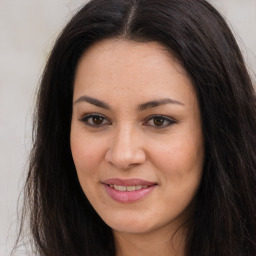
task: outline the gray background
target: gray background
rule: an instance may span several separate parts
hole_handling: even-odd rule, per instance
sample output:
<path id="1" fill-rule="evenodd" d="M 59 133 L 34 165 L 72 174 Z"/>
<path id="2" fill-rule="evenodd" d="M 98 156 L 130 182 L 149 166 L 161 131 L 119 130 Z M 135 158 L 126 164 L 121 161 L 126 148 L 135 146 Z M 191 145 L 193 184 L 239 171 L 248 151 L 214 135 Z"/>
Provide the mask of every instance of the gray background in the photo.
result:
<path id="1" fill-rule="evenodd" d="M 27 160 L 31 145 L 31 118 L 35 101 L 35 93 L 46 60 L 53 43 L 60 30 L 69 19 L 78 9 L 80 5 L 87 1 L 77 0 L 0 0 L 0 256 L 9 255 L 10 249 L 16 236 L 17 212 L 17 202 L 24 180 L 24 174 L 27 167 Z M 256 0 L 210 0 L 221 12 L 229 22 L 241 48 L 254 81 L 256 83 L 256 78 L 253 74 L 256 70 Z M 14 255 L 25 255 L 21 252 Z"/>

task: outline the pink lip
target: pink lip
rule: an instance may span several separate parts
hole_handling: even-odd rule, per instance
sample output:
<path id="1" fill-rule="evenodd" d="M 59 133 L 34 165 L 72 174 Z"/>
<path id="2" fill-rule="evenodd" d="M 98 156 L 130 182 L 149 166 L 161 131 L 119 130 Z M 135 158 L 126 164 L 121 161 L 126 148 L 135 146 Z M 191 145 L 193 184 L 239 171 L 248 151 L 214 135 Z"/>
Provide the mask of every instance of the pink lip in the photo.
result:
<path id="1" fill-rule="evenodd" d="M 103 181 L 102 183 L 109 185 L 114 185 L 127 186 L 140 185 L 145 186 L 145 185 L 149 186 L 157 184 L 154 182 L 147 181 L 140 179 L 127 179 L 111 178 L 113 179 L 108 179 Z"/>
<path id="2" fill-rule="evenodd" d="M 157 184 L 156 183 L 143 180 L 139 179 L 129 179 L 125 180 L 121 179 L 109 179 L 102 182 L 105 188 L 107 193 L 112 199 L 121 203 L 132 203 L 142 199 L 147 196 L 147 195 L 153 191 Z M 130 186 L 142 185 L 143 186 L 149 186 L 149 187 L 134 191 L 118 191 L 108 185 Z"/>

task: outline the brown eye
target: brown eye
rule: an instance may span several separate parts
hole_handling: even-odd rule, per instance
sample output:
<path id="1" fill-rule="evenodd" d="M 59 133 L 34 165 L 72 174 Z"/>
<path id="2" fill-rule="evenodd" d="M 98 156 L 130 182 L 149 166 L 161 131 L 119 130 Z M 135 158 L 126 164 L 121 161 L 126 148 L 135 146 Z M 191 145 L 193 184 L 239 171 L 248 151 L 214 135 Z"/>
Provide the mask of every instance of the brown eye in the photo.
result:
<path id="1" fill-rule="evenodd" d="M 164 124 L 165 120 L 164 118 L 160 117 L 156 117 L 154 118 L 153 119 L 154 125 L 157 126 L 162 126 Z"/>
<path id="2" fill-rule="evenodd" d="M 81 121 L 87 125 L 93 127 L 98 128 L 96 127 L 100 127 L 111 124 L 104 116 L 97 114 L 91 114 L 87 115 L 80 120 Z"/>
<path id="3" fill-rule="evenodd" d="M 92 119 L 93 124 L 97 125 L 101 125 L 103 123 L 104 119 L 103 117 L 99 116 L 93 116 Z"/>
<path id="4" fill-rule="evenodd" d="M 169 117 L 158 115 L 154 115 L 156 116 L 151 116 L 144 124 L 144 125 L 153 127 L 157 129 L 162 129 L 172 125 L 176 123 L 176 121 L 175 121 Z"/>

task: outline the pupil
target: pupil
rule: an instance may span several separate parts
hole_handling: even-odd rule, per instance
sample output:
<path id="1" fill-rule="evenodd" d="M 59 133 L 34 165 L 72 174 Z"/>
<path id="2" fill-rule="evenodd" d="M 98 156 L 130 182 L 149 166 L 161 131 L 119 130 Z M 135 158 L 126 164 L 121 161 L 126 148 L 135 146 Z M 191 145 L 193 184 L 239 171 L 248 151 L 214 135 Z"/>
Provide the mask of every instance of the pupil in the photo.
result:
<path id="1" fill-rule="evenodd" d="M 101 117 L 96 116 L 94 117 L 93 118 L 93 123 L 97 125 L 98 125 L 102 124 L 103 120 L 103 118 Z"/>
<path id="2" fill-rule="evenodd" d="M 154 123 L 156 126 L 160 126 L 163 125 L 164 121 L 164 119 L 160 117 L 156 117 L 155 119 L 154 117 Z"/>

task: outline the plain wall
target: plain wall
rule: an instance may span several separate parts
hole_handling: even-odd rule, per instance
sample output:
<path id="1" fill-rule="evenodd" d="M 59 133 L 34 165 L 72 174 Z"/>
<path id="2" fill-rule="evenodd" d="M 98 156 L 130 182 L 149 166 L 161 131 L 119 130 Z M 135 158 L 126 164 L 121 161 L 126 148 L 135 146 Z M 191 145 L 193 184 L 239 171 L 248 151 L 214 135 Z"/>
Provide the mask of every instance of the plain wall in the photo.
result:
<path id="1" fill-rule="evenodd" d="M 0 215 L 0 256 L 9 255 L 10 250 L 16 235 L 17 214 L 16 216 L 17 200 L 24 180 L 28 157 L 31 146 L 31 131 L 32 123 L 31 118 L 35 101 L 35 94 L 45 62 L 54 41 L 60 30 L 82 3 L 87 2 L 79 0 L 0 0 L 0 120 Z M 243 52 L 254 81 L 256 81 L 256 76 L 252 74 L 256 71 L 256 0 L 211 0 L 210 2 L 214 4 L 228 20 L 237 38 Z M 21 253 L 16 255 L 26 255 Z"/>

